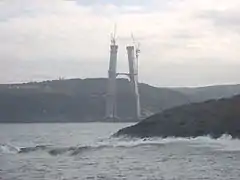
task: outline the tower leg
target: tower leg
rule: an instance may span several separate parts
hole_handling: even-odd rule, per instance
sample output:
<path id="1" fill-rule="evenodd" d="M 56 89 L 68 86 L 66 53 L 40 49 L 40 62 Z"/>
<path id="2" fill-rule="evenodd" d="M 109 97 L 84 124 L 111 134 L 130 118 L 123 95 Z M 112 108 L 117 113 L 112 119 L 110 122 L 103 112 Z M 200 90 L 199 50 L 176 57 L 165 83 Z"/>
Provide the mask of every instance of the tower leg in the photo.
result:
<path id="1" fill-rule="evenodd" d="M 107 89 L 106 106 L 106 118 L 109 119 L 116 119 L 116 74 L 117 60 L 117 56 L 118 46 L 116 45 L 111 45 L 110 54 L 109 70 L 108 73 L 108 85 Z"/>
<path id="2" fill-rule="evenodd" d="M 134 46 L 127 46 L 127 50 L 129 66 L 129 72 L 130 82 L 133 89 L 134 94 L 135 106 L 134 110 L 135 110 L 134 114 L 134 118 L 138 120 L 140 119 L 141 113 L 140 102 L 138 86 L 138 75 L 137 68 L 135 60 L 136 60 L 135 55 Z"/>

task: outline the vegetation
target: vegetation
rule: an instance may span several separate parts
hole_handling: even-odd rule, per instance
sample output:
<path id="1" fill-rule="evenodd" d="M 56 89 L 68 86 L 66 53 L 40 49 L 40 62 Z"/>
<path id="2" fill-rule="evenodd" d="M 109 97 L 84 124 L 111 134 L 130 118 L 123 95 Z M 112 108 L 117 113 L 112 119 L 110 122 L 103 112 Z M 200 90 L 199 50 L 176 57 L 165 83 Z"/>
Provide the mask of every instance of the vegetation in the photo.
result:
<path id="1" fill-rule="evenodd" d="M 87 79 L 83 80 L 79 79 L 74 79 L 70 80 L 59 80 L 36 83 L 35 82 L 23 84 L 4 85 L 0 85 L 0 122 L 61 122 L 78 122 L 103 121 L 105 114 L 105 100 L 107 83 L 106 79 Z M 187 102 L 187 97 L 176 91 L 151 87 L 145 84 L 140 84 L 141 105 L 143 110 L 142 112 L 143 116 L 147 116 L 173 106 L 184 104 Z M 134 102 L 130 85 L 126 79 L 120 79 L 118 82 L 117 103 L 118 115 L 122 121 L 130 119 L 133 117 L 133 112 Z M 170 102 L 168 97 L 171 97 Z"/>
<path id="2" fill-rule="evenodd" d="M 20 84 L 0 85 L 0 122 L 78 122 L 101 121 L 105 121 L 105 100 L 107 83 L 107 79 L 101 78 L 97 79 L 81 79 L 59 80 L 40 82 L 35 82 Z M 194 102 L 199 102 L 203 100 L 213 98 L 228 97 L 238 92 L 240 93 L 240 85 L 231 86 L 211 87 L 199 89 L 200 88 L 177 88 L 173 89 L 165 88 L 158 88 L 141 83 L 139 85 L 141 106 L 142 108 L 142 116 L 146 117 L 170 108 Z M 117 79 L 117 111 L 121 121 L 129 121 L 133 116 L 134 102 L 130 85 L 128 79 Z M 218 93 L 214 94 L 213 91 Z"/>

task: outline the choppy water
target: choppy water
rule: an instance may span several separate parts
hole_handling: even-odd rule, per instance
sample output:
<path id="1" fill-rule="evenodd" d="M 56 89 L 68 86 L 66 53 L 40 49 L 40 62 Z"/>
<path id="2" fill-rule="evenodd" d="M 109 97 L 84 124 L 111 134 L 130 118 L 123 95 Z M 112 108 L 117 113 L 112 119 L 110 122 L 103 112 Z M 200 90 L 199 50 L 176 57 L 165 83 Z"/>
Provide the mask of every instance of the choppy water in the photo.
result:
<path id="1" fill-rule="evenodd" d="M 199 179 L 224 180 L 240 180 L 240 140 L 234 140 L 227 136 L 214 140 L 208 137 L 200 137 L 192 139 L 176 138 L 169 138 L 163 139 L 159 138 L 149 139 L 111 138 L 109 136 L 122 127 L 130 125 L 125 123 L 85 123 L 81 124 L 0 124 L 0 180 L 59 180 L 98 179 L 103 180 L 122 179 L 137 180 L 141 179 L 152 180 L 158 179 L 167 180 L 195 180 Z"/>

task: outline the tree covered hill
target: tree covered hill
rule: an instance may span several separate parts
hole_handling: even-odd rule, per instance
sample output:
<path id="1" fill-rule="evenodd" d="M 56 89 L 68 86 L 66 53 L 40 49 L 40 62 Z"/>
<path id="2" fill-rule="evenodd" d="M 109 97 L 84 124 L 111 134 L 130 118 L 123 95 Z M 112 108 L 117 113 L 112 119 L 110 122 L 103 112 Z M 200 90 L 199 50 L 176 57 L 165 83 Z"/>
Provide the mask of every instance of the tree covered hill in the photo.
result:
<path id="1" fill-rule="evenodd" d="M 58 80 L 41 82 L 37 83 L 37 82 L 21 84 L 0 85 L 0 121 L 3 122 L 77 122 L 100 121 L 104 121 L 105 109 L 105 100 L 107 83 L 107 79 L 73 79 L 69 80 Z M 188 102 L 187 96 L 179 92 L 164 88 L 157 88 L 144 84 L 140 84 L 140 90 L 142 113 L 145 117 L 168 108 L 184 104 Z M 117 104 L 118 116 L 124 121 L 131 118 L 133 115 L 133 108 L 134 102 L 130 85 L 128 80 L 124 79 L 119 79 L 117 82 Z"/>
<path id="2" fill-rule="evenodd" d="M 98 78 L 96 79 L 80 79 L 58 80 L 39 82 L 35 82 L 19 84 L 4 84 L 0 85 L 0 122 L 79 122 L 100 121 L 104 121 L 105 111 L 107 79 L 103 78 Z M 194 102 L 200 102 L 209 99 L 222 97 L 229 97 L 239 92 L 240 95 L 240 86 L 238 85 L 232 86 L 228 92 L 229 86 L 221 86 L 214 90 L 210 87 L 210 91 L 204 88 L 200 91 L 196 88 L 179 88 L 172 89 L 168 88 L 158 88 L 140 82 L 139 86 L 141 107 L 142 107 L 142 116 L 146 117 L 170 108 Z M 133 108 L 134 102 L 129 81 L 126 79 L 117 79 L 117 107 L 118 115 L 122 121 L 127 121 L 133 117 Z M 217 97 L 214 91 L 219 92 Z"/>

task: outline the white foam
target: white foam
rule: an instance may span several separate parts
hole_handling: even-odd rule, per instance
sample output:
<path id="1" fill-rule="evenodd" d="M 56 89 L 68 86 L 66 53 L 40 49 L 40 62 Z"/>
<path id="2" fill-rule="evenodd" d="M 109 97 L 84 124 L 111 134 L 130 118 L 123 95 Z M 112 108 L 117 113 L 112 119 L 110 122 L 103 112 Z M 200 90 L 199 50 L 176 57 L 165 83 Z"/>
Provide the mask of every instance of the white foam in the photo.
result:
<path id="1" fill-rule="evenodd" d="M 117 147 L 118 146 L 124 146 L 128 147 L 142 145 L 148 145 L 146 144 L 153 145 L 163 144 L 176 143 L 189 143 L 190 146 L 201 147 L 208 147 L 213 148 L 224 151 L 240 151 L 240 139 L 234 139 L 229 135 L 224 135 L 217 139 L 214 139 L 209 136 L 201 136 L 194 138 L 178 138 L 173 137 L 163 138 L 149 138 L 145 139 L 129 138 L 113 138 L 116 139 L 109 142 L 111 142 L 113 146 Z"/>
<path id="2" fill-rule="evenodd" d="M 10 145 L 6 144 L 0 144 L 0 153 L 5 154 L 14 154 L 19 152 L 20 148 Z"/>
<path id="3" fill-rule="evenodd" d="M 240 139 L 232 139 L 232 137 L 227 135 L 225 135 L 215 141 L 219 142 L 218 143 L 222 145 L 222 149 L 220 150 L 229 151 L 240 151 Z"/>
<path id="4" fill-rule="evenodd" d="M 163 138 L 147 138 L 143 139 L 137 138 L 111 138 L 98 140 L 95 142 L 87 144 L 80 144 L 76 146 L 76 148 L 85 147 L 96 149 L 101 148 L 116 148 L 120 147 L 124 148 L 124 147 L 128 148 L 145 145 L 153 146 L 156 145 L 166 145 L 171 143 L 174 144 L 180 144 L 184 143 L 189 146 L 196 147 L 205 147 L 214 148 L 214 150 L 229 151 L 240 151 L 240 140 L 238 139 L 233 139 L 231 136 L 227 135 L 223 135 L 223 136 L 217 139 L 212 139 L 212 138 L 208 136 L 204 136 L 193 138 L 177 138 L 173 137 Z M 3 154 L 15 154 L 21 151 L 21 148 L 6 144 L 0 144 L 0 153 Z M 35 148 L 40 150 L 43 151 L 49 151 L 49 149 L 54 149 L 55 147 L 48 148 L 42 149 L 37 146 Z M 65 149 L 69 147 L 64 147 L 64 149 Z M 57 147 L 60 148 L 61 150 L 61 147 Z"/>

